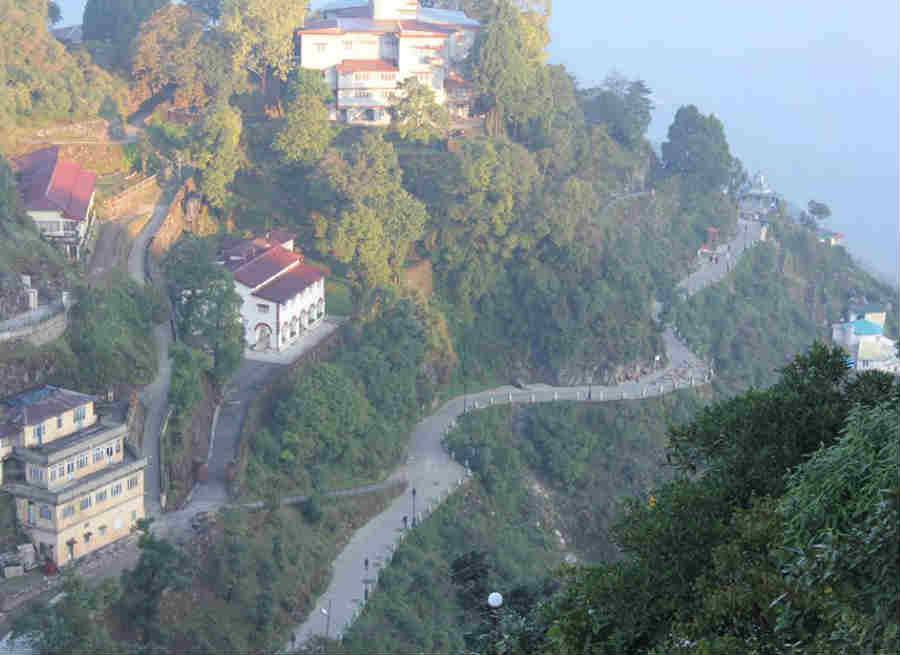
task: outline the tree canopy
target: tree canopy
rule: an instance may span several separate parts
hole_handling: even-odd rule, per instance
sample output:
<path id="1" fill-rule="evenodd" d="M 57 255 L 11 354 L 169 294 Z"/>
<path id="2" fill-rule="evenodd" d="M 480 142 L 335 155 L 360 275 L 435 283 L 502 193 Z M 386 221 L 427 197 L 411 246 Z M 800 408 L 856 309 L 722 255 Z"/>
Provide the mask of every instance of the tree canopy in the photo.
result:
<path id="1" fill-rule="evenodd" d="M 449 126 L 449 113 L 444 106 L 437 103 L 433 89 L 423 84 L 415 77 L 409 77 L 401 83 L 398 90 L 399 95 L 392 107 L 392 125 L 401 138 L 424 143 L 440 138 L 445 133 Z"/>
<path id="2" fill-rule="evenodd" d="M 689 188 L 705 192 L 711 192 L 725 189 L 729 183 L 733 159 L 725 136 L 723 124 L 713 115 L 705 116 L 694 105 L 682 106 L 677 112 L 673 122 L 668 131 L 668 140 L 662 144 L 662 154 L 663 164 L 668 174 L 682 174 Z"/>

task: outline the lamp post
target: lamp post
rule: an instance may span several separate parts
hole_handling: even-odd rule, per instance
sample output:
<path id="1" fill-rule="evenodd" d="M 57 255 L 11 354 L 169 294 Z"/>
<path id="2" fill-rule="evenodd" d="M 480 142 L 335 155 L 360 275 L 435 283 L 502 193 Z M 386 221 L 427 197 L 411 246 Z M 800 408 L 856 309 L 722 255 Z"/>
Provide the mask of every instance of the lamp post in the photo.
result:
<path id="1" fill-rule="evenodd" d="M 328 603 L 328 609 L 324 608 L 321 608 L 322 615 L 325 615 L 326 621 L 325 638 L 328 639 L 329 638 L 332 603 L 332 599 L 329 598 Z"/>
<path id="2" fill-rule="evenodd" d="M 417 524 L 416 511 L 416 490 L 414 486 L 411 491 L 412 501 L 412 524 L 415 528 Z"/>

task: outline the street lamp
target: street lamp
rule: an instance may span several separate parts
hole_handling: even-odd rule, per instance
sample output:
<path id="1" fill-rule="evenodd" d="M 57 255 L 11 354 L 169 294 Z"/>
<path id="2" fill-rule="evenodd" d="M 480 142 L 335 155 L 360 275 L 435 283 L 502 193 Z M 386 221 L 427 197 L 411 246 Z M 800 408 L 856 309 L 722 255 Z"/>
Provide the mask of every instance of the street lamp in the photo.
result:
<path id="1" fill-rule="evenodd" d="M 411 491 L 412 501 L 412 524 L 414 528 L 417 524 L 416 513 L 416 489 L 413 487 Z"/>
<path id="2" fill-rule="evenodd" d="M 328 603 L 328 609 L 324 608 L 325 607 L 321 608 L 321 612 L 326 618 L 326 623 L 325 638 L 328 639 L 330 631 L 331 612 L 332 606 L 332 599 L 329 598 Z"/>

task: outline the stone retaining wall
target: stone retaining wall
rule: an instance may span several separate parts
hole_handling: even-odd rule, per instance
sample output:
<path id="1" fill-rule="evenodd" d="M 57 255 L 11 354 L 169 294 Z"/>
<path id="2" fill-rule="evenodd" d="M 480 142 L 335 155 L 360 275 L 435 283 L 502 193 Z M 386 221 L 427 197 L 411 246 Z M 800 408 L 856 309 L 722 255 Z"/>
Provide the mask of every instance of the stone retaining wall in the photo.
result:
<path id="1" fill-rule="evenodd" d="M 38 322 L 0 330 L 0 342 L 9 341 L 15 339 L 24 339 L 34 345 L 39 346 L 49 343 L 61 337 L 67 328 L 67 313 L 60 303 L 59 311 Z"/>

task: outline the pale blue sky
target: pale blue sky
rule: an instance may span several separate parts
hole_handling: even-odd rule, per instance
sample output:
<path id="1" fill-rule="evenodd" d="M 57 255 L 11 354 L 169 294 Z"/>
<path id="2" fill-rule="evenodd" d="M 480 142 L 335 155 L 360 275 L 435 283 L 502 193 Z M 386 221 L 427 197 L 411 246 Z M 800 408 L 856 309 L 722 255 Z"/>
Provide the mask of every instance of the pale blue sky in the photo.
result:
<path id="1" fill-rule="evenodd" d="M 898 29 L 900 13 L 896 0 L 757 0 L 753 3 L 742 0 L 633 0 L 629 2 L 600 2 L 596 0 L 554 0 L 552 61 L 565 64 L 582 85 L 598 84 L 613 68 L 629 77 L 642 77 L 654 91 L 658 109 L 650 132 L 653 141 L 661 141 L 678 105 L 690 103 L 723 119 L 732 149 L 750 171 L 764 170 L 772 186 L 799 205 L 813 198 L 829 203 L 833 209 L 832 228 L 844 232 L 851 250 L 880 271 L 898 279 L 898 253 Z M 79 22 L 84 0 L 61 0 L 66 23 Z"/>

